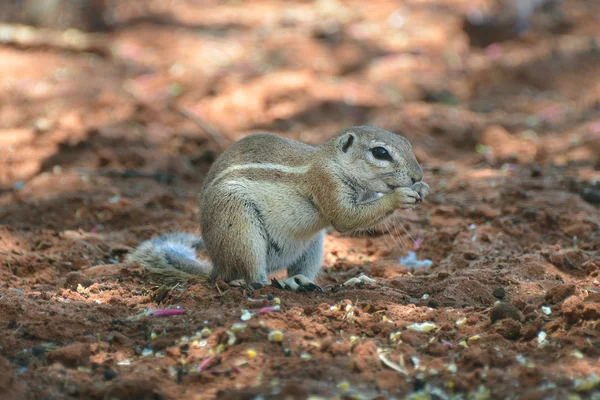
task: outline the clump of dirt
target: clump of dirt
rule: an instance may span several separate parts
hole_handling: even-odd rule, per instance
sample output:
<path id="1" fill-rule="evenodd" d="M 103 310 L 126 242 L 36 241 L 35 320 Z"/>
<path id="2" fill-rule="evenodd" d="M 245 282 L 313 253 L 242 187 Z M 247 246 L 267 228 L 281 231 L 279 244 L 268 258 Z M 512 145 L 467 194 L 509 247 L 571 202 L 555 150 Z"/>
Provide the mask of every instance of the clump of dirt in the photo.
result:
<path id="1" fill-rule="evenodd" d="M 465 398 L 586 398 L 599 391 L 600 323 L 600 213 L 594 195 L 600 175 L 597 143 L 600 127 L 597 38 L 599 5 L 581 0 L 563 3 L 572 27 L 568 35 L 534 24 L 526 35 L 482 48 L 472 47 L 460 24 L 470 2 L 378 2 L 376 8 L 364 2 L 150 2 L 108 1 L 117 29 L 100 35 L 112 45 L 110 55 L 55 49 L 0 47 L 0 357 L 0 397 L 8 399 L 66 398 L 173 399 L 218 398 L 413 398 L 461 396 Z M 371 230 L 350 235 L 327 233 L 323 274 L 319 277 L 324 293 L 291 293 L 268 286 L 253 293 L 222 283 L 182 282 L 166 285 L 123 261 L 135 245 L 162 231 L 198 231 L 198 199 L 203 178 L 223 147 L 250 133 L 266 130 L 312 144 L 321 143 L 346 126 L 372 124 L 408 137 L 433 192 L 421 206 L 402 212 Z M 377 282 L 350 287 L 341 284 L 364 273 Z M 417 260 L 432 260 L 431 268 L 401 263 L 411 250 Z"/>

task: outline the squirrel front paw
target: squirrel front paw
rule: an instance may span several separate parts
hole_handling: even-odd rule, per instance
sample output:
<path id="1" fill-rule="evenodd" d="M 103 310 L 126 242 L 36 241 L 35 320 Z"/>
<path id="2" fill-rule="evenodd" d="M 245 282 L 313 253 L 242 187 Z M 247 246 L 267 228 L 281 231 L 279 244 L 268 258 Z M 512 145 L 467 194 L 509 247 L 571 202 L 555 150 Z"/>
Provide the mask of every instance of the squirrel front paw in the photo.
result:
<path id="1" fill-rule="evenodd" d="M 411 188 L 406 187 L 402 187 L 394 190 L 391 195 L 395 197 L 395 208 L 409 208 L 422 200 L 420 194 L 416 191 Z"/>
<path id="2" fill-rule="evenodd" d="M 419 182 L 414 183 L 411 188 L 411 189 L 415 191 L 420 195 L 421 199 L 421 201 L 428 195 L 429 191 L 429 185 L 423 181 L 419 181 Z"/>

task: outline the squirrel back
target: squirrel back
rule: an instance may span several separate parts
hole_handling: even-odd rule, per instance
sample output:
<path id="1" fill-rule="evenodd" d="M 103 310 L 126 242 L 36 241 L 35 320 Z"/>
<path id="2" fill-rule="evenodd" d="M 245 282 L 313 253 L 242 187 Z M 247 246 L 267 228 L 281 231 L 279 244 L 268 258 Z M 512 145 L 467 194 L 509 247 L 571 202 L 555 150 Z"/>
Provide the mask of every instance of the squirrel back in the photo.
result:
<path id="1" fill-rule="evenodd" d="M 174 232 L 176 233 L 167 233 L 143 242 L 125 257 L 127 262 L 136 262 L 148 273 L 160 276 L 181 279 L 197 278 L 204 279 L 209 277 L 213 267 L 208 263 L 199 261 L 196 256 L 196 250 L 200 250 L 204 248 L 204 242 L 201 236 L 195 234 Z"/>

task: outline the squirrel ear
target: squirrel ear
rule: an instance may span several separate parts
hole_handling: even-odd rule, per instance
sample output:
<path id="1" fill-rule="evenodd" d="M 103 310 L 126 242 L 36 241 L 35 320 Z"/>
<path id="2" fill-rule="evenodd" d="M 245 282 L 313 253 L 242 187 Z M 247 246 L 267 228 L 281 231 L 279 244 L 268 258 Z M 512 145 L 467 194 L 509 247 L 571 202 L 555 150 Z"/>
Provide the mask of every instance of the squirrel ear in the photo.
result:
<path id="1" fill-rule="evenodd" d="M 341 146 L 341 150 L 345 153 L 347 153 L 353 143 L 355 138 L 353 134 L 349 133 L 341 137 L 339 142 Z"/>

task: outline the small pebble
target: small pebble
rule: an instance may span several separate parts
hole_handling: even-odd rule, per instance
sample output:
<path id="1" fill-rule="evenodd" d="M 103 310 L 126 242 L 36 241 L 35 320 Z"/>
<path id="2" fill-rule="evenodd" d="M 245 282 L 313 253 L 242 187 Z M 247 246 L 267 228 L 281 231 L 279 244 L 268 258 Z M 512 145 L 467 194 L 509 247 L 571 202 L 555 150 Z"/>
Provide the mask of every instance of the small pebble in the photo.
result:
<path id="1" fill-rule="evenodd" d="M 110 368 L 106 368 L 103 372 L 104 379 L 108 381 L 115 379 L 118 375 L 116 371 L 114 369 Z"/>
<path id="2" fill-rule="evenodd" d="M 511 304 L 507 303 L 500 303 L 494 307 L 491 311 L 490 315 L 490 319 L 492 323 L 496 323 L 498 321 L 503 319 L 510 318 L 520 322 L 523 320 L 521 314 L 517 308 Z"/>
<path id="3" fill-rule="evenodd" d="M 501 287 L 500 288 L 496 288 L 493 292 L 493 296 L 499 299 L 503 299 L 505 297 L 506 293 L 505 289 Z"/>

